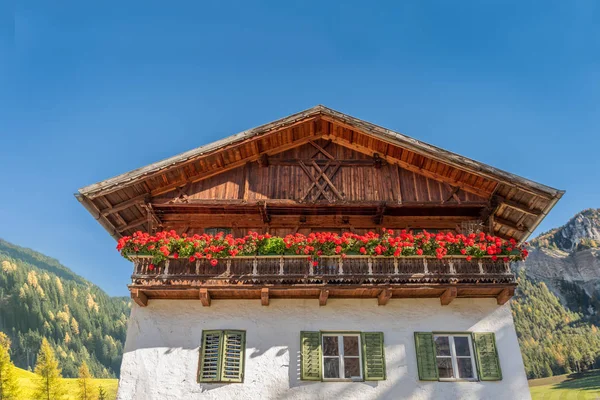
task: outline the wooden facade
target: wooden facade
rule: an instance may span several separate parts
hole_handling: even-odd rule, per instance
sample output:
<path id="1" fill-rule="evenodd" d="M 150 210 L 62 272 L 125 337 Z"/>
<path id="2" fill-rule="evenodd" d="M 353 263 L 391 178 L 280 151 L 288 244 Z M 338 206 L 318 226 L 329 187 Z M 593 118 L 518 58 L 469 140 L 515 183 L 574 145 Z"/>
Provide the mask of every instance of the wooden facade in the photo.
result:
<path id="1" fill-rule="evenodd" d="M 279 235 L 325 231 L 361 233 L 382 228 L 471 231 L 482 230 L 498 236 L 523 242 L 537 226 L 564 192 L 525 179 L 321 106 L 305 111 L 108 180 L 80 189 L 77 198 L 114 238 L 138 231 L 175 230 L 180 233 L 200 233 L 216 228 L 229 230 L 236 236 L 251 230 Z M 405 281 L 391 275 L 382 281 L 368 274 L 370 261 L 366 258 L 361 261 L 363 269 L 356 279 L 320 280 L 286 280 L 278 276 L 273 284 L 257 277 L 260 273 L 243 273 L 249 280 L 217 279 L 221 274 L 213 273 L 211 277 L 176 277 L 134 274 L 131 289 L 137 298 L 179 298 L 189 296 L 205 299 L 235 292 L 240 296 L 267 299 L 270 294 L 286 297 L 303 290 L 304 296 L 330 296 L 373 297 L 400 296 L 404 294 L 442 296 L 443 303 L 454 297 L 498 296 L 501 301 L 514 290 L 514 279 L 481 279 L 489 274 L 478 267 L 471 273 L 477 275 L 468 282 L 453 276 L 442 282 L 430 273 L 415 272 L 416 279 Z M 295 275 L 311 277 L 307 269 Z M 420 290 L 406 285 L 422 285 Z M 269 289 L 269 285 L 278 285 L 279 289 Z M 260 265 L 268 265 L 267 260 L 260 260 Z M 349 291 L 349 285 L 358 285 Z"/>

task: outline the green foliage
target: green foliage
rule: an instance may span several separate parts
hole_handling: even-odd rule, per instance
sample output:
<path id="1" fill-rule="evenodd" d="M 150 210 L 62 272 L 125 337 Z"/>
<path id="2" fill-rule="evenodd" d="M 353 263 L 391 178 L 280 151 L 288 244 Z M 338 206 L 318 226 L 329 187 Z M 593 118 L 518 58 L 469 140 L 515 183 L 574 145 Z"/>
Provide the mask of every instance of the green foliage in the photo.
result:
<path id="1" fill-rule="evenodd" d="M 55 260 L 29 249 L 22 248 L 0 240 L 0 323 L 0 327 L 11 337 L 13 345 L 12 358 L 16 366 L 28 370 L 33 369 L 42 339 L 46 338 L 55 352 L 65 377 L 78 377 L 78 369 L 83 361 L 87 364 L 92 375 L 98 378 L 113 378 L 119 374 L 130 304 L 129 299 L 120 297 L 112 298 L 96 286 L 78 276 Z"/>
<path id="2" fill-rule="evenodd" d="M 59 368 L 58 361 L 55 357 L 54 352 L 45 337 L 42 341 L 35 368 L 35 372 L 38 376 L 38 380 L 36 390 L 36 398 L 58 400 L 63 398 L 66 394 L 66 390 L 63 382 L 62 381 L 61 369 Z"/>
<path id="3" fill-rule="evenodd" d="M 78 400 L 91 400 L 94 398 L 93 393 L 92 377 L 89 371 L 87 364 L 83 362 L 79 369 L 78 384 L 79 388 L 78 393 Z"/>
<path id="4" fill-rule="evenodd" d="M 105 389 L 101 386 L 99 386 L 98 389 L 98 400 L 107 400 L 107 395 Z"/>
<path id="5" fill-rule="evenodd" d="M 600 365 L 600 332 L 598 327 L 585 321 L 579 313 L 569 311 L 547 287 L 543 282 L 539 283 L 531 281 L 522 270 L 519 276 L 519 285 L 516 297 L 512 305 L 515 325 L 528 378 L 539 378 L 556 375 L 587 370 Z"/>
<path id="6" fill-rule="evenodd" d="M 271 237 L 263 240 L 260 244 L 258 248 L 258 255 L 281 255 L 285 253 L 286 247 L 283 238 L 277 237 Z"/>
<path id="7" fill-rule="evenodd" d="M 0 332 L 0 400 L 15 400 L 19 398 L 20 392 L 15 372 L 15 368 L 10 358 L 10 350 L 11 340 L 2 332 Z"/>

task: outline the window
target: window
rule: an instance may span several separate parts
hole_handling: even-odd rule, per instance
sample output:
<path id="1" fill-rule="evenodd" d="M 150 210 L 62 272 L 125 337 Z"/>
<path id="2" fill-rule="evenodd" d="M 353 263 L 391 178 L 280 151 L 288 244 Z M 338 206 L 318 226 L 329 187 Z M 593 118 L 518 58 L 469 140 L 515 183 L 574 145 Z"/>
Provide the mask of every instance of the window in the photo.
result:
<path id="1" fill-rule="evenodd" d="M 243 382 L 244 366 L 245 340 L 245 331 L 223 330 L 214 330 L 212 331 L 203 331 L 202 338 L 202 343 L 200 351 L 200 369 L 198 378 L 199 382 Z"/>
<path id="2" fill-rule="evenodd" d="M 330 381 L 346 380 L 351 381 L 366 381 L 385 380 L 385 364 L 383 338 L 383 332 L 312 332 L 302 331 L 301 336 L 301 380 Z"/>
<path id="3" fill-rule="evenodd" d="M 436 363 L 440 380 L 455 379 L 474 380 L 476 377 L 474 356 L 472 348 L 471 335 L 435 335 L 434 338 L 436 350 Z"/>
<path id="4" fill-rule="evenodd" d="M 362 380 L 362 367 L 360 345 L 360 334 L 322 334 L 323 361 L 323 380 L 338 379 Z"/>
<path id="5" fill-rule="evenodd" d="M 502 380 L 502 375 L 494 333 L 490 332 L 460 333 L 449 333 L 415 332 L 415 345 L 419 379 L 429 381 L 445 381 L 468 380 L 495 381 Z"/>

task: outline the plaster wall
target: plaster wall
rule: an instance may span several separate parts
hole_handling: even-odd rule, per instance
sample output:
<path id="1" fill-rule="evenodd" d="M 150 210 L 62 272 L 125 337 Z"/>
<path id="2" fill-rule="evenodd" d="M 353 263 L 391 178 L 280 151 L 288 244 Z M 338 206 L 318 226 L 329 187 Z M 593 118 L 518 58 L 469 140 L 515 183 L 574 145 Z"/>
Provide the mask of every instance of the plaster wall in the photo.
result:
<path id="1" fill-rule="evenodd" d="M 320 307 L 317 300 L 283 300 L 271 299 L 269 307 L 262 306 L 259 300 L 231 300 L 213 301 L 211 307 L 203 307 L 199 301 L 169 300 L 150 300 L 147 307 L 141 308 L 134 303 L 129 323 L 118 393 L 118 400 L 187 399 L 433 399 L 531 399 L 509 305 L 498 306 L 494 299 L 457 299 L 447 306 L 441 306 L 438 299 L 393 299 L 385 306 L 378 306 L 376 299 L 329 299 L 326 306 Z M 384 335 L 387 380 L 374 382 L 306 382 L 299 379 L 300 334 L 302 330 L 322 330 L 383 331 Z M 501 382 L 427 382 L 418 380 L 415 346 L 413 337 L 414 331 L 464 331 L 495 332 L 503 377 Z M 228 329 L 246 330 L 245 378 L 242 384 L 210 384 L 197 382 L 199 350 L 203 330 Z"/>

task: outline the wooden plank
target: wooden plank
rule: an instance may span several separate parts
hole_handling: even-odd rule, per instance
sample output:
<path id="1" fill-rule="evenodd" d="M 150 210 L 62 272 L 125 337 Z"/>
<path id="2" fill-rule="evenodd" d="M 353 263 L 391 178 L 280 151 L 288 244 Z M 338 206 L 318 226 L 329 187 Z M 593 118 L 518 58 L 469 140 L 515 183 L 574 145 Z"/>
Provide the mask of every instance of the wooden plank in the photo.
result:
<path id="1" fill-rule="evenodd" d="M 131 297 L 133 301 L 141 307 L 146 307 L 148 302 L 148 298 L 144 292 L 142 290 L 138 289 L 132 289 L 131 292 Z"/>
<path id="2" fill-rule="evenodd" d="M 441 294 L 440 299 L 441 305 L 447 305 L 451 303 L 457 296 L 457 288 L 455 287 L 451 287 L 447 289 L 446 289 L 442 295 Z"/>
<path id="3" fill-rule="evenodd" d="M 209 292 L 208 289 L 202 288 L 199 291 L 199 297 L 201 302 L 203 306 L 207 306 L 206 307 L 211 305 L 211 297 Z"/>
<path id="4" fill-rule="evenodd" d="M 261 291 L 261 302 L 262 306 L 268 306 L 269 304 L 269 288 L 262 288 Z"/>
<path id="5" fill-rule="evenodd" d="M 327 302 L 329 295 L 329 290 L 325 289 L 324 289 L 320 291 L 319 298 L 319 304 L 320 306 L 324 306 L 328 303 Z"/>
<path id="6" fill-rule="evenodd" d="M 386 288 L 382 290 L 378 296 L 378 304 L 379 306 L 386 305 L 392 297 L 392 293 L 391 289 L 387 288 Z"/>
<path id="7" fill-rule="evenodd" d="M 507 302 L 513 297 L 515 292 L 515 288 L 513 287 L 509 287 L 511 288 L 504 288 L 497 297 L 497 304 L 499 305 L 503 305 Z"/>

